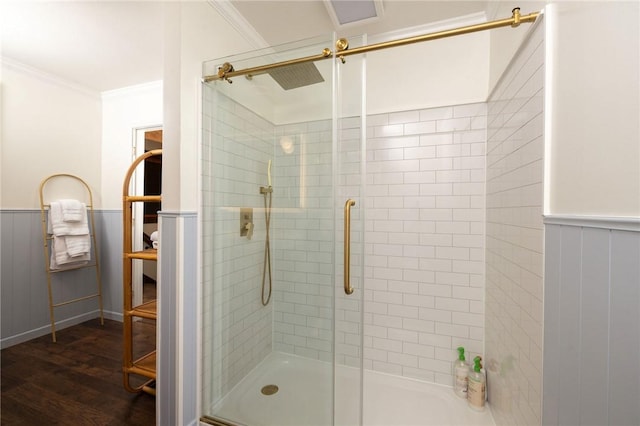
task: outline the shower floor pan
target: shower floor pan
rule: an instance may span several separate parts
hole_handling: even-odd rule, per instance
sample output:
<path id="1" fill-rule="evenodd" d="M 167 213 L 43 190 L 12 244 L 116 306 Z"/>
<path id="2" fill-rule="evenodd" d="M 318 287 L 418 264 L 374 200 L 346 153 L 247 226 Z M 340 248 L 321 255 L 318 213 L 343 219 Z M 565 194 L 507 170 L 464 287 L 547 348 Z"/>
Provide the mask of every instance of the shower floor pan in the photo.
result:
<path id="1" fill-rule="evenodd" d="M 332 424 L 331 379 L 332 370 L 330 364 L 323 362 L 282 353 L 272 353 L 233 389 L 213 410 L 217 417 L 234 421 L 246 426 L 323 426 Z M 364 402 L 363 425 L 368 426 L 410 425 L 431 426 L 496 426 L 488 408 L 482 412 L 475 411 L 467 406 L 466 401 L 455 396 L 452 389 L 448 387 L 381 373 L 365 370 L 364 377 Z M 347 425 L 357 425 L 357 402 L 345 405 L 340 402 L 358 395 L 359 382 L 356 370 L 348 367 L 338 367 L 336 419 L 336 424 Z M 275 394 L 265 395 L 260 390 L 267 385 L 275 385 L 279 388 Z"/>

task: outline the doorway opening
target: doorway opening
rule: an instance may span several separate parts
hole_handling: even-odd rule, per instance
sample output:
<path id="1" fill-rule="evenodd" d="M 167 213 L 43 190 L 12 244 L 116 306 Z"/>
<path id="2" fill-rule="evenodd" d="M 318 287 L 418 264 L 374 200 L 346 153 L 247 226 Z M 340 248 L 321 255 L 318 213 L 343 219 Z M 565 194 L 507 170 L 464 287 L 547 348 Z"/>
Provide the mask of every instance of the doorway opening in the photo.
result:
<path id="1" fill-rule="evenodd" d="M 154 241 L 157 241 L 158 219 L 158 212 L 161 208 L 161 203 L 136 203 L 133 207 L 133 242 L 134 250 L 142 250 L 154 247 Z M 133 300 L 134 306 L 156 298 L 157 262 L 153 261 L 136 262 L 133 266 Z M 136 189 L 136 193 L 153 194 L 161 194 L 162 182 L 162 156 L 152 156 L 144 161 L 141 167 L 136 170 L 133 179 Z M 148 151 L 162 148 L 163 132 L 161 125 L 149 127 L 134 129 L 133 156 L 135 159 Z"/>

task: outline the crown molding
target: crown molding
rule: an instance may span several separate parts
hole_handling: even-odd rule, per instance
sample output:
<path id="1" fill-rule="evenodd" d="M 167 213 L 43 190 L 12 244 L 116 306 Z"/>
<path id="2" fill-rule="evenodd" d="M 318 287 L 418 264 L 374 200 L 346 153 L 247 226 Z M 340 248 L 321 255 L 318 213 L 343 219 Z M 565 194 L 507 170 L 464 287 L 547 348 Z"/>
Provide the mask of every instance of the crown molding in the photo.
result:
<path id="1" fill-rule="evenodd" d="M 236 30 L 238 34 L 248 42 L 253 48 L 258 49 L 269 47 L 269 45 L 257 31 L 240 13 L 232 4 L 230 0 L 206 0 L 219 14 L 225 20 Z"/>
<path id="2" fill-rule="evenodd" d="M 3 55 L 0 59 L 0 63 L 4 66 L 20 73 L 33 77 L 37 79 L 63 88 L 72 90 L 83 95 L 99 99 L 101 98 L 100 92 L 62 78 L 42 70 L 20 62 L 12 58 Z"/>

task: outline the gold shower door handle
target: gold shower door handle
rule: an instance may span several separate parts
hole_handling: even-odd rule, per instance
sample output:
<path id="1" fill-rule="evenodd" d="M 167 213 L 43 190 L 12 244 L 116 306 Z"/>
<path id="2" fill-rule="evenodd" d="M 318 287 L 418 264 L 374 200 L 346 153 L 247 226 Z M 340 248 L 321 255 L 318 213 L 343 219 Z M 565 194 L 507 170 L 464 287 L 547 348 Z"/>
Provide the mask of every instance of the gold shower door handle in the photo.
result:
<path id="1" fill-rule="evenodd" d="M 353 293 L 354 289 L 350 284 L 350 229 L 351 219 L 350 215 L 352 206 L 355 206 L 356 202 L 352 199 L 348 199 L 345 204 L 344 211 L 344 288 L 345 294 L 349 295 Z"/>

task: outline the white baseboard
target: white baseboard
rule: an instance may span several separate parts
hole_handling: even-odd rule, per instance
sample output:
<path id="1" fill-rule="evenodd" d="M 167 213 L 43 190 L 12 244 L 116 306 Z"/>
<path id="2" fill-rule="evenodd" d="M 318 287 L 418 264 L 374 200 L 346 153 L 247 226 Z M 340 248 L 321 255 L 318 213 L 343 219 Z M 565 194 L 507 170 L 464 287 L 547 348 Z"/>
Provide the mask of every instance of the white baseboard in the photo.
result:
<path id="1" fill-rule="evenodd" d="M 17 344 L 25 342 L 44 335 L 50 334 L 51 330 L 50 324 L 47 324 L 35 329 L 0 339 L 0 349 L 4 349 Z M 99 318 L 99 310 L 95 310 L 90 312 L 63 320 L 56 321 L 56 330 L 57 332 L 64 329 L 87 321 L 92 319 Z M 103 315 L 105 319 L 121 322 L 123 321 L 123 314 L 121 313 L 108 311 L 103 311 Z"/>

